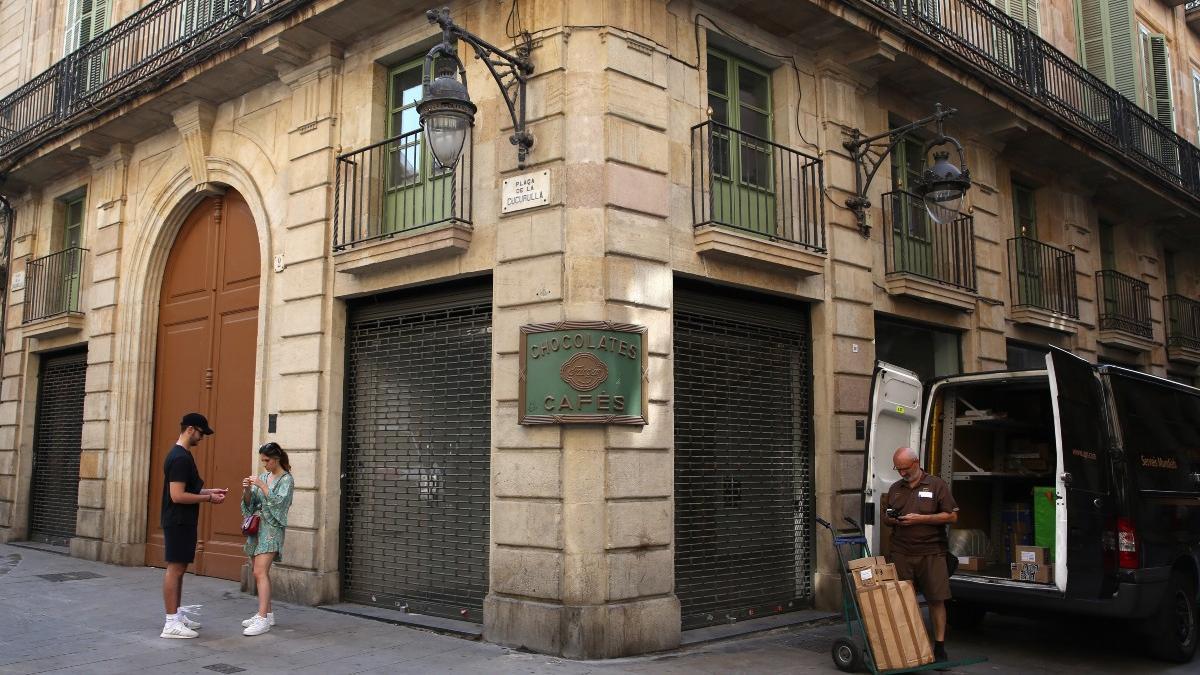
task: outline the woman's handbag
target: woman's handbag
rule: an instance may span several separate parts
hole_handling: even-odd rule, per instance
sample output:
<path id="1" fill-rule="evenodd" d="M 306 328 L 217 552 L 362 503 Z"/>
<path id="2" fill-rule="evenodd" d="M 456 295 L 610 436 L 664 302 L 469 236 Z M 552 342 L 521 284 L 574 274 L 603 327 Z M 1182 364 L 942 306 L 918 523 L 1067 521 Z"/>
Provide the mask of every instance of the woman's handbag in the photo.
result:
<path id="1" fill-rule="evenodd" d="M 243 518 L 241 529 L 242 533 L 247 536 L 252 536 L 258 534 L 261 517 L 257 514 L 253 514 Z"/>

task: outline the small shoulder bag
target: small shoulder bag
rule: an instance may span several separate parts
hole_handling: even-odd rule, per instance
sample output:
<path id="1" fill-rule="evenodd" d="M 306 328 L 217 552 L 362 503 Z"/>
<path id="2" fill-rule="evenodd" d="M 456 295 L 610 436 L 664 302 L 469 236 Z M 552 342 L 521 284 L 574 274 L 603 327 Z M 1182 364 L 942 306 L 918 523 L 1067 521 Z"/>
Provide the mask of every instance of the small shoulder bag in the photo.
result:
<path id="1" fill-rule="evenodd" d="M 250 536 L 256 535 L 258 532 L 261 519 L 257 513 L 244 517 L 242 523 L 241 530 L 243 535 Z"/>

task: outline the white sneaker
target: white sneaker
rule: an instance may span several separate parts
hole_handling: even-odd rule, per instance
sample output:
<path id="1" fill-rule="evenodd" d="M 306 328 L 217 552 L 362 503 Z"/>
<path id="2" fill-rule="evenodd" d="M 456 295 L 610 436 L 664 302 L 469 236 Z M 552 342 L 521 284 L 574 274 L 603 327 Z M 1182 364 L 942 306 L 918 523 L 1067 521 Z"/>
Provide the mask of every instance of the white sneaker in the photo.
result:
<path id="1" fill-rule="evenodd" d="M 260 635 L 269 631 L 271 627 L 268 617 L 256 616 L 252 618 L 249 626 L 244 629 L 243 636 L 255 636 Z"/>
<path id="2" fill-rule="evenodd" d="M 195 631 L 189 628 L 178 620 L 165 622 L 160 638 L 179 639 L 197 638 L 199 634 Z"/>
<path id="3" fill-rule="evenodd" d="M 194 631 L 201 628 L 201 623 L 190 618 L 181 611 L 177 616 L 178 621 L 187 628 Z"/>
<path id="4" fill-rule="evenodd" d="M 243 621 L 241 624 L 244 627 L 249 627 L 253 623 L 254 619 L 260 616 L 257 614 L 250 618 Z M 270 626 L 275 626 L 275 621 L 273 612 L 269 612 L 266 616 Z"/>

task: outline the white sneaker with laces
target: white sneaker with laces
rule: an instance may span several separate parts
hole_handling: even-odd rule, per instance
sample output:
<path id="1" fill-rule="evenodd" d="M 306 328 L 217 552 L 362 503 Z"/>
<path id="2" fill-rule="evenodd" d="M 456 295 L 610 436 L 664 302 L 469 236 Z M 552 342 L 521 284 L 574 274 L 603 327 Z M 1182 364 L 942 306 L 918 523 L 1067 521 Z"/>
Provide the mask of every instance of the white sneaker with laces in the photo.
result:
<path id="1" fill-rule="evenodd" d="M 176 616 L 179 622 L 189 629 L 194 631 L 201 628 L 201 623 L 192 619 L 182 612 L 181 612 Z"/>
<path id="2" fill-rule="evenodd" d="M 160 635 L 160 638 L 177 639 L 183 639 L 196 638 L 199 634 L 195 631 L 189 628 L 178 620 L 166 622 Z"/>
<path id="3" fill-rule="evenodd" d="M 255 636 L 260 635 L 269 631 L 271 627 L 269 618 L 256 615 L 252 618 L 249 626 L 244 629 L 243 636 Z"/>
<path id="4" fill-rule="evenodd" d="M 249 627 L 253 623 L 254 619 L 260 616 L 257 614 L 250 618 L 243 621 L 241 625 L 244 627 Z M 273 612 L 269 612 L 266 616 L 270 626 L 275 626 L 275 621 Z"/>

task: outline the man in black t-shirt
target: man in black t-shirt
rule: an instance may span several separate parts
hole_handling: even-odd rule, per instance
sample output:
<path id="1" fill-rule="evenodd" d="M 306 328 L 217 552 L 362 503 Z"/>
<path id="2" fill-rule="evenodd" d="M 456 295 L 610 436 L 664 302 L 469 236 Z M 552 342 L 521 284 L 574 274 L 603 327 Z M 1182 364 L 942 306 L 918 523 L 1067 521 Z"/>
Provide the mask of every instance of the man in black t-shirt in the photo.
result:
<path id="1" fill-rule="evenodd" d="M 204 437 L 213 433 L 205 417 L 198 413 L 187 413 L 180 422 L 181 432 L 176 444 L 168 454 L 164 462 L 164 480 L 160 523 L 164 536 L 166 568 L 163 585 L 163 594 L 165 609 L 165 624 L 160 638 L 193 638 L 198 636 L 199 623 L 192 620 L 180 609 L 183 576 L 195 555 L 199 506 L 200 502 L 222 503 L 228 490 L 223 488 L 205 489 L 192 455 L 188 450 L 197 446 Z"/>

